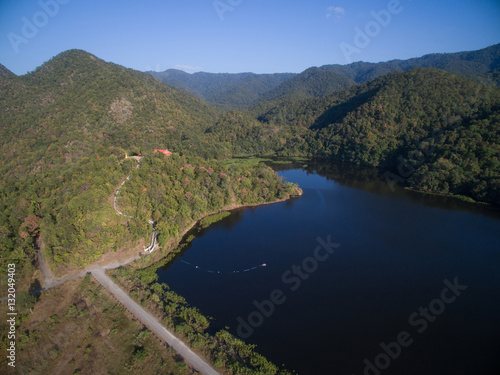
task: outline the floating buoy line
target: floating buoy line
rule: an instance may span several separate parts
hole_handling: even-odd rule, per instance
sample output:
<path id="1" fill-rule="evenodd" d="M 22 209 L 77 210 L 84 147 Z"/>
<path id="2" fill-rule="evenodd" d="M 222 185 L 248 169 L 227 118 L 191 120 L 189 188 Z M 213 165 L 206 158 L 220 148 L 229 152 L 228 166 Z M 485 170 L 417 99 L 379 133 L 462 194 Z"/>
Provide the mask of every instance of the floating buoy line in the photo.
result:
<path id="1" fill-rule="evenodd" d="M 219 271 L 221 270 L 216 271 L 207 269 L 205 269 L 199 266 L 184 260 L 180 259 L 180 262 L 190 266 L 193 268 L 203 272 L 205 272 L 213 274 L 233 274 L 244 273 L 256 270 L 263 267 L 267 266 L 266 262 L 259 265 L 254 267 L 241 270 L 227 271 Z"/>

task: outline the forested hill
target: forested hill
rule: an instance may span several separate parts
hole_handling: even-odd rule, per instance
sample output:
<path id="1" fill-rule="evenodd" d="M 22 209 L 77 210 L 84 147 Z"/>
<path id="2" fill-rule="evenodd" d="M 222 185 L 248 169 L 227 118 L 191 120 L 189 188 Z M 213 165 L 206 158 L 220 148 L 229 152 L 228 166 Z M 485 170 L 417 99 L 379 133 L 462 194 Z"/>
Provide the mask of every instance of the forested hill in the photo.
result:
<path id="1" fill-rule="evenodd" d="M 260 116 L 260 120 L 278 127 L 285 124 L 293 125 L 300 137 L 290 138 L 281 152 L 288 154 L 306 154 L 319 157 L 326 157 L 379 167 L 391 173 L 392 180 L 421 190 L 462 195 L 485 201 L 500 203 L 500 88 L 483 85 L 437 69 L 415 69 L 409 72 L 389 74 L 362 85 L 354 87 L 331 96 L 303 101 L 282 102 Z"/>
<path id="2" fill-rule="evenodd" d="M 150 156 L 154 148 L 165 148 L 180 153 L 178 170 L 196 159 L 195 167 L 210 165 L 195 157 L 222 159 L 235 154 L 279 154 L 323 157 L 376 166 L 386 173 L 388 181 L 426 191 L 456 194 L 500 205 L 500 88 L 481 84 L 438 69 L 419 68 L 406 72 L 394 72 L 363 84 L 358 84 L 330 95 L 304 100 L 290 99 L 262 104 L 256 108 L 257 118 L 252 118 L 250 112 L 222 112 L 190 94 L 168 86 L 146 74 L 105 62 L 84 51 L 72 50 L 58 55 L 30 74 L 17 77 L 5 69 L 0 69 L 0 174 L 0 242 L 1 254 L 29 260 L 27 267 L 35 265 L 35 243 L 45 248 L 49 259 L 59 255 L 62 263 L 69 254 L 65 249 L 78 249 L 87 261 L 98 258 L 106 249 L 119 248 L 128 240 L 135 244 L 148 233 L 147 220 L 125 226 L 114 212 L 109 200 L 115 189 L 135 167 L 135 162 L 124 158 L 125 153 L 142 153 Z M 316 91 L 313 76 L 302 82 L 308 90 L 296 92 L 298 98 L 312 96 L 334 87 L 327 82 Z M 257 184 L 251 184 L 241 193 L 246 196 L 250 187 L 258 187 L 255 198 L 266 189 Z M 151 177 L 141 167 L 141 179 L 147 180 Z M 159 189 L 145 189 L 154 199 Z M 198 181 L 196 173 L 183 182 Z M 145 158 L 156 164 L 158 156 Z M 217 182 L 222 184 L 224 172 Z"/>
<path id="3" fill-rule="evenodd" d="M 3 65 L 1 64 L 0 64 L 0 79 L 5 78 L 13 78 L 17 76 Z"/>
<path id="4" fill-rule="evenodd" d="M 393 72 L 406 72 L 416 68 L 435 68 L 459 75 L 478 82 L 493 86 L 500 86 L 500 44 L 476 51 L 444 54 L 432 54 L 406 60 L 395 60 L 377 63 L 356 62 L 348 65 L 326 65 L 309 69 L 294 77 L 262 96 L 262 101 L 280 102 L 286 102 L 290 100 L 327 96 L 356 84 L 365 83 Z"/>
<path id="5" fill-rule="evenodd" d="M 308 69 L 302 73 L 288 80 L 269 92 L 262 96 L 262 100 L 271 101 L 280 99 L 281 100 L 307 99 L 329 95 L 356 84 L 353 80 L 339 73 L 328 71 L 315 67 Z"/>
<path id="6" fill-rule="evenodd" d="M 197 154 L 218 155 L 225 150 L 205 140 L 204 133 L 216 120 L 217 112 L 202 101 L 182 91 L 167 86 L 146 74 L 106 62 L 84 51 L 72 50 L 60 54 L 29 74 L 0 80 L 0 96 L 3 100 L 0 116 L 0 144 L 2 168 L 7 173 L 25 174 L 36 165 L 36 169 L 76 160 L 91 153 L 95 147 L 118 147 L 129 152 L 168 147 L 175 151 L 195 149 Z"/>
<path id="7" fill-rule="evenodd" d="M 451 144 L 444 159 L 453 161 L 446 166 L 462 176 L 469 175 L 466 189 L 463 183 L 424 183 L 422 179 L 412 186 L 425 190 L 457 193 L 492 202 L 498 170 L 498 88 L 485 86 L 437 69 L 416 69 L 406 73 L 398 72 L 386 75 L 361 85 L 356 85 L 327 96 L 320 95 L 354 83 L 332 72 L 326 73 L 331 80 L 316 80 L 325 72 L 315 68 L 288 81 L 296 84 L 282 84 L 284 100 L 263 103 L 254 109 L 259 121 L 242 112 L 221 112 L 189 94 L 161 83 L 150 75 L 105 62 L 84 51 L 72 50 L 60 54 L 30 74 L 17 77 L 4 68 L 0 84 L 1 110 L 0 115 L 0 171 L 6 181 L 50 170 L 55 166 L 74 163 L 85 157 L 151 152 L 155 148 L 164 148 L 205 157 L 226 157 L 236 154 L 262 154 L 274 152 L 334 158 L 396 170 L 399 156 L 412 151 L 413 144 L 434 136 L 436 131 L 445 131 Z M 471 60 L 484 58 L 484 66 L 495 67 L 492 61 L 496 47 L 472 54 Z M 419 165 L 418 171 L 423 171 L 446 152 L 442 141 L 424 166 Z M 448 122 L 470 125 L 447 131 Z M 404 183 L 411 183 L 419 174 L 413 173 Z M 485 173 L 493 176 L 484 184 Z M 313 99 L 298 100 L 309 96 L 321 96 Z M 460 153 L 453 152 L 453 147 L 460 149 Z M 476 181 L 479 188 L 471 189 Z"/>
<path id="8" fill-rule="evenodd" d="M 258 103 L 264 94 L 296 75 L 292 73 L 261 74 L 247 73 L 230 74 L 226 73 L 221 74 L 201 72 L 191 74 L 175 69 L 170 69 L 163 72 L 146 72 L 166 84 L 183 90 L 197 96 L 209 103 L 225 109 L 244 108 L 248 108 Z"/>
<path id="9" fill-rule="evenodd" d="M 452 73 L 470 78 L 486 84 L 499 85 L 498 73 L 500 69 L 500 43 L 486 48 L 476 51 L 440 54 L 430 54 L 417 58 L 413 58 L 406 60 L 393 60 L 385 62 L 375 63 L 356 62 L 346 65 L 324 65 L 320 69 L 341 74 L 353 80 L 358 83 L 364 83 L 394 71 L 408 71 L 415 68 L 437 68 Z"/>
<path id="10" fill-rule="evenodd" d="M 208 170 L 220 188 L 213 200 L 222 204 L 256 203 L 282 197 L 281 184 L 271 170 L 262 177 L 256 172 L 255 178 L 266 180 L 261 185 L 242 179 L 249 172 L 244 170 L 234 178 L 234 195 L 226 176 L 234 177 L 220 164 L 206 160 L 251 152 L 265 153 L 274 148 L 271 135 L 280 134 L 273 127 L 265 126 L 246 114 L 220 111 L 189 94 L 166 85 L 147 74 L 108 63 L 82 50 L 69 50 L 58 55 L 31 73 L 21 76 L 2 75 L 0 83 L 0 171 L 2 178 L 0 185 L 0 258 L 20 260 L 18 274 L 31 277 L 36 263 L 36 247 L 40 247 L 51 264 L 81 265 L 97 260 L 104 253 L 137 246 L 151 235 L 147 216 L 133 222 L 120 217 L 114 212 L 112 202 L 113 192 L 138 165 L 134 159 L 125 159 L 125 154 L 144 154 L 143 164 L 165 161 L 164 154 L 153 155 L 153 150 L 167 148 L 175 153 L 169 160 L 179 162 L 172 168 L 179 171 L 187 165 L 185 175 L 192 179 L 190 163 L 194 170 Z M 208 202 L 206 194 L 212 183 L 203 174 L 193 173 L 201 179 L 190 185 L 198 190 L 190 190 L 184 202 L 180 194 L 178 204 L 169 199 L 167 207 L 189 220 L 187 206 L 192 212 L 194 221 Z M 156 186 L 152 196 L 158 193 L 158 175 L 147 174 L 140 175 L 138 184 L 154 182 Z M 268 194 L 271 174 L 276 178 L 276 197 Z M 173 189 L 164 189 L 166 197 L 172 197 Z M 148 209 L 140 199 L 138 210 Z M 186 188 L 188 179 L 183 177 L 182 182 Z M 140 197 L 148 190 L 141 187 Z M 148 170 L 141 167 L 141 174 Z M 241 191 L 242 198 L 235 194 Z M 201 198 L 193 198 L 199 193 Z"/>

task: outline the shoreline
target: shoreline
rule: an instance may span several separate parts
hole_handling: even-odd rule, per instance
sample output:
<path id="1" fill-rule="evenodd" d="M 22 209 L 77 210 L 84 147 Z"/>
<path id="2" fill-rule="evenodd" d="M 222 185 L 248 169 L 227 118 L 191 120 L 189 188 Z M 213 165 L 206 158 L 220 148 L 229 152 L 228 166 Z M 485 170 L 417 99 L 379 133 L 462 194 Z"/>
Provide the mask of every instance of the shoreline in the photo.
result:
<path id="1" fill-rule="evenodd" d="M 177 238 L 167 245 L 163 251 L 158 251 L 150 253 L 147 257 L 141 254 L 140 258 L 135 260 L 143 261 L 144 263 L 134 268 L 141 269 L 146 268 L 161 261 L 170 255 L 175 255 L 180 251 L 179 247 L 186 236 L 189 232 L 195 229 L 195 228 L 204 218 L 224 212 L 229 212 L 241 209 L 249 208 L 253 208 L 284 202 L 294 198 L 302 197 L 303 193 L 302 188 L 296 187 L 294 193 L 284 198 L 268 202 L 241 204 L 233 204 L 212 212 L 203 214 L 196 220 L 194 220 L 179 234 Z M 133 259 L 128 265 L 132 266 Z M 159 257 L 154 255 L 162 255 Z"/>
<path id="2" fill-rule="evenodd" d="M 421 194 L 423 195 L 436 196 L 447 198 L 453 198 L 465 203 L 481 207 L 489 207 L 496 210 L 500 210 L 500 204 L 494 202 L 477 200 L 469 196 L 448 192 L 450 193 L 444 193 L 414 188 L 405 184 L 397 184 L 401 189 Z M 299 156 L 291 156 L 290 161 L 294 158 L 303 158 L 310 161 L 344 163 L 358 167 L 370 168 L 378 171 L 379 173 L 380 181 L 386 182 L 386 178 L 382 175 L 388 170 L 387 167 L 374 166 L 370 164 L 358 163 L 354 161 L 341 160 L 333 157 Z M 405 182 L 409 179 L 406 177 Z"/>
<path id="3" fill-rule="evenodd" d="M 406 186 L 402 189 L 409 191 L 417 193 L 426 195 L 443 197 L 452 198 L 468 204 L 486 207 L 497 209 L 500 208 L 500 206 L 496 205 L 495 203 L 483 201 L 474 200 L 473 198 L 463 195 L 459 195 L 450 193 L 442 193 L 416 189 L 408 186 Z"/>
<path id="4" fill-rule="evenodd" d="M 41 283 L 44 290 L 52 288 L 79 277 L 83 277 L 85 273 L 96 268 L 102 268 L 106 270 L 110 270 L 125 266 L 131 266 L 137 269 L 145 268 L 159 262 L 172 254 L 176 254 L 180 245 L 187 234 L 197 226 L 203 218 L 223 212 L 229 212 L 240 209 L 256 207 L 285 202 L 285 201 L 302 196 L 304 192 L 297 186 L 294 192 L 287 197 L 268 202 L 241 204 L 234 204 L 223 207 L 219 210 L 203 214 L 200 217 L 188 224 L 186 228 L 174 239 L 169 240 L 165 248 L 146 254 L 142 251 L 137 255 L 120 259 L 104 264 L 102 264 L 102 259 L 106 257 L 106 253 L 96 262 L 88 265 L 83 268 L 74 269 L 67 273 L 59 277 L 55 276 L 51 268 L 42 255 L 39 259 L 39 270 L 42 275 L 43 282 Z M 128 249 L 122 253 L 129 255 L 132 249 Z"/>

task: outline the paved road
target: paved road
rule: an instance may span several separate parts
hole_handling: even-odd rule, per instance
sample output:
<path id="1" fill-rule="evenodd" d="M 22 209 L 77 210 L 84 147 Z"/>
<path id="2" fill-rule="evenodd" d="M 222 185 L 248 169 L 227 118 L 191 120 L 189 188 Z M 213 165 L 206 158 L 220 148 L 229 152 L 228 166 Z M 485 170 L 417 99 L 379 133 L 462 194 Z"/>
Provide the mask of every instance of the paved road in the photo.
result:
<path id="1" fill-rule="evenodd" d="M 216 371 L 203 359 L 195 353 L 184 343 L 170 332 L 152 315 L 146 311 L 138 304 L 134 301 L 106 275 L 102 268 L 96 268 L 90 270 L 95 279 L 117 298 L 119 302 L 123 304 L 134 316 L 153 332 L 170 346 L 174 350 L 185 359 L 185 361 L 202 374 L 211 375 L 221 375 Z"/>
<path id="2" fill-rule="evenodd" d="M 169 331 L 152 315 L 145 310 L 128 296 L 128 295 L 105 274 L 105 269 L 112 269 L 120 267 L 140 258 L 140 256 L 133 257 L 124 261 L 111 263 L 104 266 L 91 266 L 84 271 L 64 279 L 58 279 L 54 277 L 43 257 L 42 252 L 39 250 L 39 263 L 43 278 L 43 289 L 46 290 L 60 285 L 66 282 L 82 276 L 87 272 L 91 272 L 95 279 L 111 293 L 140 321 L 181 356 L 185 359 L 185 361 L 202 374 L 209 375 L 220 375 L 207 362 L 194 352 L 183 342 Z"/>

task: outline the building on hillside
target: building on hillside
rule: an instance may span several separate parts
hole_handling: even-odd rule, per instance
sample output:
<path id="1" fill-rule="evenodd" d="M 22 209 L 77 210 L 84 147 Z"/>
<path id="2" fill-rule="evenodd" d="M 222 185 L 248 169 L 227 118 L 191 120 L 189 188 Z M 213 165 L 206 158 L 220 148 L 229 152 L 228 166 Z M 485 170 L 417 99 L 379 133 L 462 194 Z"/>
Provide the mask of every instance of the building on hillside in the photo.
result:
<path id="1" fill-rule="evenodd" d="M 165 149 L 166 150 L 156 149 L 154 150 L 155 154 L 156 152 L 160 152 L 168 156 L 172 154 L 173 153 L 169 151 Z"/>

